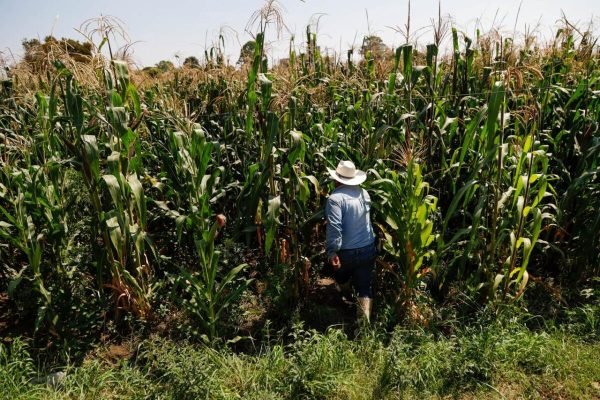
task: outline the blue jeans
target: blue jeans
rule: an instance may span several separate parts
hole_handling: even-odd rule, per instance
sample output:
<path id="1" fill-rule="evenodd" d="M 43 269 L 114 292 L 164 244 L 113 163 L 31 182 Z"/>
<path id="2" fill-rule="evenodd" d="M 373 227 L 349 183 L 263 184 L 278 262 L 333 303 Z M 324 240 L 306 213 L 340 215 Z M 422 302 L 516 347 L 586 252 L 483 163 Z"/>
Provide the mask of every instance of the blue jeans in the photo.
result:
<path id="1" fill-rule="evenodd" d="M 337 252 L 342 266 L 335 272 L 334 277 L 338 283 L 343 284 L 351 280 L 354 287 L 357 292 L 359 297 L 372 297 L 372 289 L 371 287 L 376 255 L 376 246 L 373 244 L 362 248 L 341 250 Z"/>

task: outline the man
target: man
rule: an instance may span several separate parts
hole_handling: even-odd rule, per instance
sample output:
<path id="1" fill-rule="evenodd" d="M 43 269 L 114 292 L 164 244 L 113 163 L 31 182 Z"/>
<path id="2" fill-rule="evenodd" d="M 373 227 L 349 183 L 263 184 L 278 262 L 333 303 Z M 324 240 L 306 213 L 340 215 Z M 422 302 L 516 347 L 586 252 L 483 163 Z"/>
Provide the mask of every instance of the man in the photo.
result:
<path id="1" fill-rule="evenodd" d="M 334 270 L 334 278 L 339 285 L 351 282 L 358 294 L 357 314 L 359 321 L 364 319 L 367 323 L 370 321 L 372 292 L 371 286 L 376 252 L 374 241 L 375 237 L 370 219 L 370 197 L 366 190 L 358 186 L 366 180 L 366 173 L 356 169 L 354 164 L 350 161 L 341 161 L 335 170 L 327 170 L 335 182 L 336 188 L 329 197 L 326 206 L 327 229 L 326 234 L 326 249 L 328 259 Z"/>

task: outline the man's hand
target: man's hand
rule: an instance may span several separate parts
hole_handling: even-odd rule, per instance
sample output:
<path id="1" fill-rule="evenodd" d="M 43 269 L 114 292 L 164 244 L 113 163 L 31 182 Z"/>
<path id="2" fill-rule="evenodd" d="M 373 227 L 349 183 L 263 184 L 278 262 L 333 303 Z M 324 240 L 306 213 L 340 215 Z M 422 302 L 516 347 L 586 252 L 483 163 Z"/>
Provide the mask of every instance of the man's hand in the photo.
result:
<path id="1" fill-rule="evenodd" d="M 219 228 L 223 228 L 226 224 L 227 220 L 225 216 L 222 214 L 218 214 L 216 217 L 216 222 L 219 227 Z"/>
<path id="2" fill-rule="evenodd" d="M 336 254 L 329 259 L 329 261 L 334 270 L 337 271 L 341 266 L 341 262 L 337 254 Z"/>

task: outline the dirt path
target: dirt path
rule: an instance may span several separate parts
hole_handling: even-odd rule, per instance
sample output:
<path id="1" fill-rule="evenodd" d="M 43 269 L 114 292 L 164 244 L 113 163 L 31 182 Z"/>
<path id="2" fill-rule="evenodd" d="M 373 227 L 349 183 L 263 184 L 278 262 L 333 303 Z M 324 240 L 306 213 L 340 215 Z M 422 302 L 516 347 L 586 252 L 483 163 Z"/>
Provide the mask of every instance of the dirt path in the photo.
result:
<path id="1" fill-rule="evenodd" d="M 355 308 L 349 296 L 345 297 L 336 289 L 335 281 L 331 278 L 327 277 L 318 277 L 314 285 L 310 287 L 305 306 L 303 309 L 303 318 L 307 324 L 307 328 L 312 328 L 322 332 L 326 331 L 330 327 L 340 327 L 349 333 L 355 320 Z"/>

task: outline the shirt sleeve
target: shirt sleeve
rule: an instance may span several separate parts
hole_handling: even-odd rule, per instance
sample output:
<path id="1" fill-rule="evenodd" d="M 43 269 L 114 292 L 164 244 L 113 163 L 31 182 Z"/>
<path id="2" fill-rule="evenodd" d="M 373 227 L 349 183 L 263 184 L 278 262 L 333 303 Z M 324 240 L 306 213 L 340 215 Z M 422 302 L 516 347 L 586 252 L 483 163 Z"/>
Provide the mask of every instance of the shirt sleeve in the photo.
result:
<path id="1" fill-rule="evenodd" d="M 327 202 L 326 207 L 327 228 L 326 231 L 326 247 L 327 257 L 330 258 L 334 256 L 340 249 L 342 244 L 342 210 L 340 204 L 330 197 Z"/>

